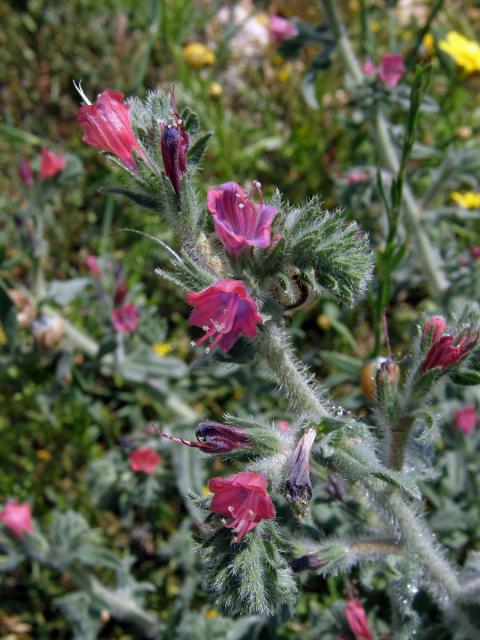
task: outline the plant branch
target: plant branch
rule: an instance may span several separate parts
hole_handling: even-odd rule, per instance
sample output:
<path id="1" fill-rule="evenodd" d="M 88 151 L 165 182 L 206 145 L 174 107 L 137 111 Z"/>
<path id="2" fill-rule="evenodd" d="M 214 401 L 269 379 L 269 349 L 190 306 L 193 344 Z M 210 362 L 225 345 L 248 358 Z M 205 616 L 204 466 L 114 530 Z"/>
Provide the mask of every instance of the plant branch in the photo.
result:
<path id="1" fill-rule="evenodd" d="M 283 333 L 280 328 L 272 323 L 268 323 L 262 330 L 257 341 L 259 350 L 272 372 L 277 379 L 280 387 L 285 393 L 293 408 L 312 416 L 329 416 L 329 411 L 322 397 L 321 390 L 313 378 L 296 358 L 288 342 L 287 338 Z"/>

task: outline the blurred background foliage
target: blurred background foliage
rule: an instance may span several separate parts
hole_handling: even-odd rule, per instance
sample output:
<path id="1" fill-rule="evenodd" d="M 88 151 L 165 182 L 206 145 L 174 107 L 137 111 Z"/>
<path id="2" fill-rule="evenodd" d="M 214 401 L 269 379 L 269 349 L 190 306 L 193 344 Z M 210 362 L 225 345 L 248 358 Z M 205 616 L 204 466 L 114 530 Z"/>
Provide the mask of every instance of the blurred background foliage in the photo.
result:
<path id="1" fill-rule="evenodd" d="M 88 254 L 102 255 L 121 264 L 144 314 L 133 347 L 163 345 L 164 365 L 156 360 L 148 372 L 109 372 L 79 350 L 40 351 L 26 329 L 19 329 L 14 357 L 5 344 L 0 348 L 0 497 L 32 502 L 36 519 L 47 527 L 53 510 L 75 510 L 102 533 L 102 544 L 121 555 L 135 555 L 134 576 L 153 585 L 146 602 L 165 624 L 165 638 L 337 638 L 342 625 L 343 579 L 301 576 L 304 592 L 293 618 L 225 620 L 204 594 L 189 527 L 198 516 L 187 490 L 203 492 L 210 470 L 220 471 L 222 463 L 152 440 L 163 461 L 154 478 L 135 478 L 126 461 L 133 442 L 148 440 L 144 428 L 151 421 L 190 436 L 194 422 L 207 418 L 220 420 L 222 414 L 261 415 L 264 420 L 289 419 L 285 401 L 275 391 L 265 371 L 219 362 L 207 368 L 192 358 L 186 304 L 175 289 L 160 283 L 153 269 L 166 261 L 165 251 L 147 239 L 123 230 L 131 227 L 173 242 L 173 233 L 156 215 L 98 190 L 119 183 L 118 175 L 94 149 L 83 144 L 76 116 L 80 100 L 72 82 L 80 80 L 91 99 L 106 87 L 141 96 L 150 88 L 175 86 L 179 106 L 195 105 L 204 130 L 214 132 L 200 175 L 200 190 L 232 179 L 243 184 L 258 178 L 269 196 L 276 186 L 295 203 L 317 192 L 329 207 L 341 206 L 370 233 L 374 246 L 382 246 L 385 231 L 376 173 L 378 163 L 362 98 L 342 86 L 340 66 L 334 61 L 306 84 L 305 75 L 320 47 L 308 43 L 295 58 L 268 42 L 260 47 L 238 38 L 238 25 L 217 19 L 224 2 L 213 0 L 68 0 L 11 0 L 0 3 L 0 99 L 2 107 L 0 130 L 1 279 L 10 287 L 28 282 L 31 264 L 21 240 L 18 221 L 29 206 L 17 175 L 21 157 L 35 157 L 43 145 L 70 153 L 72 172 L 60 177 L 48 199 L 50 218 L 47 233 L 50 248 L 45 267 L 47 281 L 88 277 L 83 261 Z M 463 76 L 446 56 L 420 49 L 419 56 L 433 61 L 430 110 L 421 115 L 409 173 L 420 199 L 428 198 L 428 227 L 443 256 L 454 286 L 446 305 L 454 311 L 479 294 L 478 267 L 469 250 L 480 243 L 478 209 L 464 210 L 450 200 L 453 190 L 479 190 L 479 75 Z M 327 298 L 291 313 L 290 328 L 303 358 L 345 407 L 364 415 L 371 407 L 360 385 L 360 371 L 374 351 L 374 313 L 376 287 L 354 310 L 343 309 Z M 466 401 L 477 404 L 476 392 L 461 398 L 456 389 L 447 389 L 440 410 L 443 428 L 438 444 L 437 479 L 425 486 L 434 530 L 460 562 L 479 548 L 478 499 L 479 433 L 467 439 L 452 427 L 452 412 Z M 35 562 L 20 566 L 1 582 L 0 635 L 6 638 L 69 638 L 72 632 L 59 610 L 75 623 L 75 609 L 57 601 L 72 589 L 68 567 L 58 572 Z M 434 2 L 409 3 L 422 9 L 408 12 L 409 2 L 341 2 L 360 56 L 395 49 L 407 53 Z M 393 355 L 407 356 L 413 327 L 422 311 L 437 309 L 410 253 L 396 273 L 388 316 Z M 100 305 L 91 282 L 61 307 L 67 318 L 109 350 L 110 337 L 98 316 Z M 475 2 L 444 1 L 431 31 L 437 39 L 453 28 L 474 40 L 480 38 L 480 12 Z M 341 530 L 345 515 L 355 513 L 361 526 L 365 515 L 352 499 L 340 501 L 327 490 L 314 498 L 310 520 L 326 534 Z M 261 27 L 274 12 L 317 26 L 322 20 L 319 2 L 281 1 L 244 3 Z M 364 602 L 380 638 L 390 638 L 380 578 L 373 573 L 361 579 L 372 590 Z M 135 638 L 137 631 L 99 611 L 101 638 Z M 399 134 L 405 120 L 408 91 L 387 107 Z M 185 46 L 200 42 L 210 54 L 203 62 L 187 56 Z M 436 611 L 426 611 L 425 637 L 436 637 Z M 352 171 L 368 172 L 359 184 L 349 178 Z M 108 568 L 98 573 L 113 585 Z M 89 637 L 81 624 L 77 637 Z"/>

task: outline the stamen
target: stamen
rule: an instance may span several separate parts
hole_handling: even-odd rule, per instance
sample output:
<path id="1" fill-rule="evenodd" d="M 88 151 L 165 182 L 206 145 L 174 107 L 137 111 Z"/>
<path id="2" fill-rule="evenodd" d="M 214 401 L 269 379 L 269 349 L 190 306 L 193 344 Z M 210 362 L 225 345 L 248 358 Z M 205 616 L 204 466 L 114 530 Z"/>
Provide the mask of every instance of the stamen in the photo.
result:
<path id="1" fill-rule="evenodd" d="M 81 86 L 81 79 L 77 84 L 74 79 L 73 83 L 75 88 L 84 101 L 87 105 L 91 105 L 92 104 L 84 92 Z"/>
<path id="2" fill-rule="evenodd" d="M 230 504 L 227 508 L 229 512 L 233 514 L 234 512 L 234 507 L 231 505 Z"/>
<path id="3" fill-rule="evenodd" d="M 250 508 L 248 511 L 248 515 L 251 521 L 252 520 L 254 519 L 254 513 Z"/>

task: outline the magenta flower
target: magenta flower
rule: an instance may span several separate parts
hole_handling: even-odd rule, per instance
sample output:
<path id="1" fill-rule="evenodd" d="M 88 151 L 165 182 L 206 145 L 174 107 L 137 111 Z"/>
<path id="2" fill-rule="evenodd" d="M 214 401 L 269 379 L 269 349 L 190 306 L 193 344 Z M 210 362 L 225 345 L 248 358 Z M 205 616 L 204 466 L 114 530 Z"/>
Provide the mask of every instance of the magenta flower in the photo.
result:
<path id="1" fill-rule="evenodd" d="M 112 311 L 112 319 L 113 325 L 116 331 L 126 333 L 135 331 L 138 325 L 141 313 L 134 304 L 128 304 L 117 308 Z"/>
<path id="2" fill-rule="evenodd" d="M 446 327 L 444 319 L 439 316 L 433 316 L 427 323 L 423 332 L 424 337 L 432 332 L 432 343 L 430 348 L 420 369 L 423 374 L 435 368 L 445 370 L 450 366 L 457 363 L 467 355 L 477 342 L 479 337 L 479 333 L 472 334 L 468 331 L 456 336 L 443 333 Z"/>
<path id="3" fill-rule="evenodd" d="M 32 167 L 30 162 L 28 158 L 24 158 L 20 161 L 18 170 L 20 178 L 25 187 L 29 188 L 33 185 L 34 179 Z"/>
<path id="4" fill-rule="evenodd" d="M 204 336 L 192 345 L 196 346 L 201 344 L 209 338 L 214 338 L 206 351 L 209 352 L 217 343 L 224 353 L 230 350 L 240 334 L 253 337 L 257 335 L 257 323 L 262 324 L 263 320 L 259 314 L 256 303 L 249 294 L 243 282 L 232 279 L 223 279 L 197 293 L 193 292 L 187 294 L 187 303 L 194 308 L 189 318 L 189 323 L 194 326 L 201 327 L 205 332 Z"/>
<path id="5" fill-rule="evenodd" d="M 271 224 L 277 212 L 274 207 L 263 204 L 263 197 L 258 183 L 254 183 L 260 195 L 260 204 L 254 204 L 251 199 L 252 192 L 246 193 L 236 182 L 228 182 L 208 190 L 208 208 L 213 217 L 215 230 L 220 239 L 228 252 L 236 256 L 249 247 L 268 248 L 271 242 Z"/>
<path id="6" fill-rule="evenodd" d="M 61 172 L 66 167 L 66 159 L 64 155 L 60 153 L 56 153 L 48 149 L 44 148 L 41 150 L 40 169 L 40 180 L 43 181 L 48 178 L 52 177 Z"/>
<path id="7" fill-rule="evenodd" d="M 30 505 L 26 503 L 18 503 L 15 501 L 8 501 L 3 510 L 0 511 L 0 522 L 14 534 L 21 539 L 23 539 L 26 533 L 31 534 L 33 530 L 33 524 Z"/>
<path id="8" fill-rule="evenodd" d="M 210 511 L 232 519 L 229 523 L 224 522 L 226 527 L 234 530 L 236 534 L 234 541 L 238 542 L 263 519 L 271 519 L 275 517 L 275 508 L 267 492 L 267 479 L 262 473 L 242 472 L 236 475 L 227 478 L 217 477 L 209 481 L 209 489 L 215 494 L 210 505 Z"/>
<path id="9" fill-rule="evenodd" d="M 198 425 L 195 434 L 198 441 L 192 441 L 162 433 L 159 434 L 160 436 L 186 445 L 192 447 L 197 448 L 206 453 L 226 453 L 243 447 L 251 442 L 246 433 L 245 429 L 239 427 L 235 427 L 213 422 L 206 422 Z"/>
<path id="10" fill-rule="evenodd" d="M 465 406 L 465 407 L 454 412 L 454 422 L 455 426 L 458 430 L 462 431 L 465 436 L 469 436 L 475 428 L 478 420 L 478 416 L 474 406 Z"/>
<path id="11" fill-rule="evenodd" d="M 99 265 L 97 257 L 94 255 L 90 255 L 85 258 L 84 262 L 85 266 L 92 275 L 97 278 L 101 278 L 101 270 Z"/>
<path id="12" fill-rule="evenodd" d="M 469 251 L 470 251 L 470 254 L 473 258 L 478 259 L 480 258 L 480 245 L 474 245 L 476 246 L 471 247 Z"/>
<path id="13" fill-rule="evenodd" d="M 134 154 L 134 150 L 144 159 L 144 155 L 139 143 L 134 134 L 129 115 L 129 105 L 123 102 L 125 95 L 121 92 L 108 89 L 101 93 L 94 104 L 86 104 L 81 106 L 78 113 L 78 120 L 86 130 L 82 140 L 90 145 L 108 152 L 116 156 L 130 169 L 135 172 L 138 170 Z"/>
<path id="14" fill-rule="evenodd" d="M 433 316 L 426 323 L 422 333 L 423 338 L 427 337 L 432 330 L 432 342 L 435 342 L 442 335 L 446 328 L 447 324 L 444 318 L 440 316 Z"/>
<path id="15" fill-rule="evenodd" d="M 400 81 L 406 71 L 405 65 L 401 54 L 385 54 L 382 59 L 379 71 L 379 75 L 382 82 L 390 88 L 394 88 Z"/>
<path id="16" fill-rule="evenodd" d="M 298 34 L 298 31 L 294 24 L 289 20 L 278 15 L 271 15 L 268 28 L 271 39 L 277 44 L 281 44 L 285 40 Z"/>
<path id="17" fill-rule="evenodd" d="M 155 472 L 156 468 L 161 460 L 161 457 L 152 449 L 148 447 L 142 447 L 130 453 L 129 458 L 129 464 L 131 469 L 136 473 L 142 472 L 148 475 L 152 475 Z"/>
<path id="18" fill-rule="evenodd" d="M 355 599 L 350 599 L 347 604 L 344 611 L 349 626 L 356 640 L 373 640 L 365 610 L 359 600 Z"/>

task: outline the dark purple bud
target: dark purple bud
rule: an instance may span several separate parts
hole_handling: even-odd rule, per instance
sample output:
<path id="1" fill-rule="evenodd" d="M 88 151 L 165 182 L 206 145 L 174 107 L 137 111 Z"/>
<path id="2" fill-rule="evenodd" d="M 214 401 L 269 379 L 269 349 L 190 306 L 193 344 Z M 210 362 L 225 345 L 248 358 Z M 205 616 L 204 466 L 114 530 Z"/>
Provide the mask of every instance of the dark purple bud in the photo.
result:
<path id="1" fill-rule="evenodd" d="M 34 178 L 31 164 L 27 157 L 20 161 L 19 166 L 19 175 L 21 180 L 25 186 L 25 187 L 30 188 L 34 182 Z"/>
<path id="2" fill-rule="evenodd" d="M 323 563 L 317 554 L 309 554 L 300 557 L 293 560 L 290 564 L 292 571 L 296 573 L 307 570 L 318 568 Z"/>
<path id="3" fill-rule="evenodd" d="M 343 477 L 338 474 L 331 474 L 324 488 L 326 492 L 331 498 L 344 502 L 346 498 L 346 482 Z"/>
<path id="4" fill-rule="evenodd" d="M 285 486 L 285 494 L 287 499 L 292 502 L 299 500 L 305 504 L 312 498 L 312 489 L 309 476 L 310 460 L 310 452 L 317 432 L 312 428 L 306 430 L 304 434 L 298 443 L 293 455 L 293 463 L 287 478 Z"/>
<path id="5" fill-rule="evenodd" d="M 126 296 L 128 292 L 128 286 L 125 280 L 119 279 L 116 284 L 114 295 L 114 304 L 116 308 L 122 306 L 125 301 Z"/>
<path id="6" fill-rule="evenodd" d="M 179 126 L 164 126 L 161 138 L 161 150 L 165 173 L 169 178 L 176 193 L 179 197 L 181 179 L 187 170 L 187 154 L 189 143 L 188 135 L 184 129 L 182 124 Z"/>
<path id="7" fill-rule="evenodd" d="M 247 437 L 245 429 L 239 427 L 235 427 L 213 422 L 206 422 L 198 425 L 195 434 L 198 441 L 192 441 L 162 433 L 158 434 L 165 438 L 182 443 L 188 446 L 200 449 L 206 453 L 226 453 L 243 447 L 251 443 L 250 439 Z"/>

